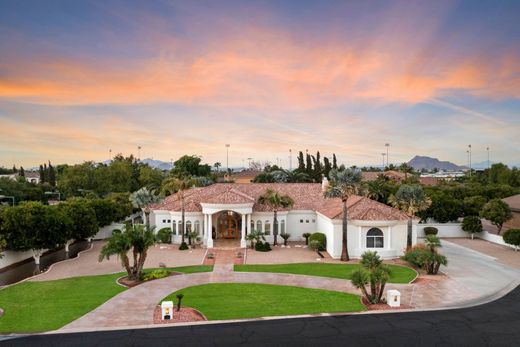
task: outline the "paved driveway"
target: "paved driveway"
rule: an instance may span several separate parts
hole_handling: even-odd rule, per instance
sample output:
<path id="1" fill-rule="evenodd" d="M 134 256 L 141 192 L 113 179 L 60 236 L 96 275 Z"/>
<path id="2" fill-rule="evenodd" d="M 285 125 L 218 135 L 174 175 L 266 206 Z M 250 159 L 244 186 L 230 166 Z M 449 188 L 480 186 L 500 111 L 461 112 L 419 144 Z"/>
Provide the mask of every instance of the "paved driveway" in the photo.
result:
<path id="1" fill-rule="evenodd" d="M 516 284 L 520 284 L 520 271 L 509 267 L 496 261 L 494 258 L 482 253 L 461 246 L 443 239 L 441 252 L 448 257 L 448 266 L 440 269 L 451 278 L 467 288 L 475 292 L 481 296 L 487 296 L 492 295 L 504 288 L 514 288 Z"/>

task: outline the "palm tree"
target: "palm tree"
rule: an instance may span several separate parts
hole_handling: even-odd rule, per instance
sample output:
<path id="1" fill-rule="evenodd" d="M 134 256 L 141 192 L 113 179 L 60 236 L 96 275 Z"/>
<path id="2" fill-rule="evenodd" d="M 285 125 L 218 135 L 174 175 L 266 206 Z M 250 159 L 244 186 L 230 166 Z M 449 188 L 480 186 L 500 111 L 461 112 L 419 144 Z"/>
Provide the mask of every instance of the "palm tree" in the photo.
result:
<path id="1" fill-rule="evenodd" d="M 139 279 L 147 256 L 147 250 L 157 241 L 153 231 L 141 225 L 126 225 L 123 231 L 119 233 L 115 233 L 102 248 L 99 257 L 99 262 L 103 261 L 106 257 L 108 261 L 111 255 L 117 255 L 121 260 L 123 266 L 127 272 L 129 278 L 135 280 Z M 133 259 L 133 263 L 131 266 L 128 254 L 130 250 L 132 250 Z"/>
<path id="2" fill-rule="evenodd" d="M 273 245 L 277 245 L 278 225 L 277 215 L 278 209 L 282 208 L 286 208 L 291 206 L 294 204 L 294 200 L 290 196 L 281 194 L 278 192 L 271 189 L 267 189 L 263 195 L 259 197 L 258 202 L 260 204 L 265 205 L 271 208 L 274 212 L 273 229 L 274 241 Z"/>
<path id="3" fill-rule="evenodd" d="M 342 237 L 342 246 L 341 261 L 349 261 L 349 256 L 347 246 L 348 216 L 348 212 L 347 201 L 349 197 L 358 193 L 359 192 L 362 176 L 361 171 L 353 168 L 345 169 L 344 170 L 332 169 L 329 174 L 330 179 L 329 183 L 323 195 L 327 198 L 340 198 L 342 202 L 343 206 Z"/>
<path id="4" fill-rule="evenodd" d="M 150 226 L 150 221 L 149 217 L 150 213 L 150 205 L 156 203 L 160 202 L 161 198 L 157 195 L 155 195 L 153 190 L 149 190 L 145 186 L 131 194 L 129 198 L 132 203 L 133 207 L 144 211 L 146 220 L 146 226 L 149 230 Z"/>
<path id="5" fill-rule="evenodd" d="M 162 185 L 162 191 L 161 191 L 163 195 L 172 194 L 172 193 L 177 194 L 177 198 L 180 202 L 181 206 L 181 235 L 182 239 L 181 246 L 185 243 L 185 210 L 184 191 L 189 189 L 196 185 L 196 181 L 190 178 L 185 178 L 183 179 L 171 177 L 165 180 Z"/>
<path id="6" fill-rule="evenodd" d="M 280 169 L 281 170 L 275 170 L 270 173 L 276 183 L 297 183 L 312 182 L 312 178 L 307 174 L 303 172 L 296 170 L 293 171 Z"/>
<path id="7" fill-rule="evenodd" d="M 414 169 L 407 163 L 402 163 L 399 167 L 399 171 L 403 172 L 405 175 L 405 181 L 408 177 L 408 174 L 412 174 L 414 173 Z"/>
<path id="8" fill-rule="evenodd" d="M 220 168 L 222 164 L 219 162 L 215 162 L 214 165 L 215 168 L 218 174 L 219 171 L 219 166 Z"/>
<path id="9" fill-rule="evenodd" d="M 434 235 L 428 235 L 425 241 L 425 244 L 429 251 L 421 253 L 421 261 L 423 262 L 428 274 L 437 274 L 441 265 L 446 266 L 448 262 L 447 257 L 443 255 L 438 253 L 437 249 L 442 247 L 441 243 L 438 237 Z"/>
<path id="10" fill-rule="evenodd" d="M 390 271 L 388 267 L 383 264 L 381 259 L 376 252 L 367 251 L 362 254 L 361 263 L 361 268 L 360 268 L 352 273 L 351 282 L 356 288 L 360 289 L 368 302 L 373 303 L 379 303 L 384 292 L 384 289 L 389 278 Z M 370 283 L 370 294 L 366 287 Z"/>
<path id="11" fill-rule="evenodd" d="M 365 193 L 368 198 L 375 200 L 380 202 L 384 200 L 386 193 L 384 182 L 380 180 L 374 180 L 376 181 L 372 181 L 366 182 Z"/>
<path id="12" fill-rule="evenodd" d="M 401 210 L 409 216 L 407 239 L 407 248 L 412 247 L 412 225 L 415 214 L 428 208 L 431 204 L 431 200 L 424 192 L 420 185 L 409 185 L 403 184 L 396 193 L 396 194 L 389 197 L 388 201 L 392 206 Z"/>

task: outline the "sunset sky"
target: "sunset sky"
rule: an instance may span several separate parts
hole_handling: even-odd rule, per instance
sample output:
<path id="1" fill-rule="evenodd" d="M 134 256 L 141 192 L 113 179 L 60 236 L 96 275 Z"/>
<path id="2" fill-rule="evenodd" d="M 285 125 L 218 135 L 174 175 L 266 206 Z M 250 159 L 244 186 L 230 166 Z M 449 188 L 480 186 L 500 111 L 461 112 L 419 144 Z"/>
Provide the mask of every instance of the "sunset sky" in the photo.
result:
<path id="1" fill-rule="evenodd" d="M 337 154 L 340 161 L 350 165 L 380 164 L 385 142 L 390 144 L 390 162 L 401 163 L 420 153 L 465 165 L 467 144 L 473 144 L 473 162 L 486 161 L 486 147 L 490 146 L 492 160 L 520 165 L 520 1 L 264 1 L 47 1 L 4 0 L 0 2 L 0 166 L 33 166 L 50 159 L 54 164 L 107 160 L 110 153 L 137 154 L 137 146 L 142 146 L 141 157 L 169 161 L 183 154 L 200 154 L 206 162 L 225 161 L 225 144 L 230 143 L 230 166 L 239 166 L 246 157 L 275 162 L 277 157 L 288 167 L 289 149 L 319 151 L 324 155 Z"/>

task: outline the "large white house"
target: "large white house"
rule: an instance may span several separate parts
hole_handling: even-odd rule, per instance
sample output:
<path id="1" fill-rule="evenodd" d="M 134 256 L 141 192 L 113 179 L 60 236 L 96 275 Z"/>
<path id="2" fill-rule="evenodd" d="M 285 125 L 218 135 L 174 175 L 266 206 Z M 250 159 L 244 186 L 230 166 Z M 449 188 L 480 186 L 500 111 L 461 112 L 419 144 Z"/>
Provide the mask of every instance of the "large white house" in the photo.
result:
<path id="1" fill-rule="evenodd" d="M 327 252 L 334 258 L 340 258 L 342 241 L 342 204 L 340 199 L 326 199 L 323 195 L 323 186 L 318 183 L 292 183 L 252 184 L 220 183 L 205 187 L 192 188 L 184 192 L 185 218 L 185 230 L 198 232 L 207 248 L 218 247 L 220 240 L 236 240 L 236 246 L 246 247 L 246 235 L 252 230 L 259 230 L 264 232 L 268 241 L 273 242 L 273 211 L 257 202 L 259 197 L 269 188 L 289 196 L 295 201 L 291 208 L 278 210 L 279 233 L 287 232 L 291 234 L 289 241 L 302 241 L 304 233 L 323 232 L 327 238 Z M 408 216 L 398 210 L 362 196 L 353 196 L 348 201 L 348 250 L 351 257 L 359 257 L 365 250 L 376 250 L 382 258 L 394 258 L 402 255 L 406 247 Z M 151 207 L 150 222 L 159 230 L 166 227 L 172 230 L 174 243 L 181 243 L 181 203 L 176 195 L 171 195 L 162 202 Z M 416 221 L 413 221 L 413 244 L 416 244 Z"/>

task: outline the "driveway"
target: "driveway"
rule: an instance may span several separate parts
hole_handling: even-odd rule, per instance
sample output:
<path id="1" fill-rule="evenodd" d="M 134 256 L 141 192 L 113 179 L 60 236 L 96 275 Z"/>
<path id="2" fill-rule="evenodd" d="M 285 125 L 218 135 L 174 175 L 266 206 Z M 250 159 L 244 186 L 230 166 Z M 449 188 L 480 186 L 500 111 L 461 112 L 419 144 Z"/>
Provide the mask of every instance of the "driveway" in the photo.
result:
<path id="1" fill-rule="evenodd" d="M 520 283 L 520 271 L 498 262 L 493 257 L 442 239 L 442 245 L 441 252 L 448 257 L 448 267 L 441 267 L 441 271 L 460 284 L 473 291 L 482 297 L 490 296 L 500 291 L 505 288 L 513 288 Z"/>

